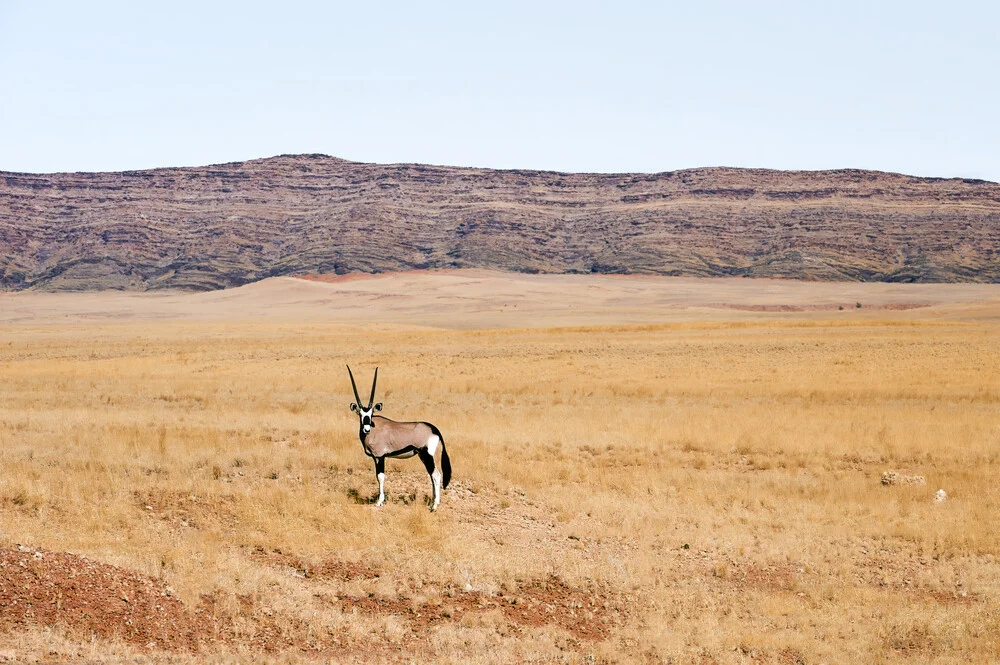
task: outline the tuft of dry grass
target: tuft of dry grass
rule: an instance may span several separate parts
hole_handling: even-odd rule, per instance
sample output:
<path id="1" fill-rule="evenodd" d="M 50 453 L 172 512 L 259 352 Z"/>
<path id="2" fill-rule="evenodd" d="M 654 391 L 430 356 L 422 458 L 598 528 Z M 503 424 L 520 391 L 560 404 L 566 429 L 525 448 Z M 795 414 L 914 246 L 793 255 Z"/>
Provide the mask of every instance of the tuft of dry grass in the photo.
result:
<path id="1" fill-rule="evenodd" d="M 1000 658 L 1000 536 L 993 526 L 1000 504 L 1000 328 L 991 323 L 925 323 L 908 321 L 748 321 L 605 328 L 445 331 L 348 328 L 322 324 L 175 323 L 8 326 L 0 334 L 0 547 L 26 546 L 87 556 L 165 582 L 191 612 L 209 611 L 216 634 L 193 653 L 164 653 L 123 639 L 94 642 L 73 625 L 6 626 L 1 655 L 13 660 L 63 658 L 113 662 L 254 661 L 625 662 L 994 662 Z M 373 508 L 374 473 L 357 440 L 346 362 L 366 377 L 377 364 L 387 417 L 431 420 L 443 431 L 456 474 L 437 514 L 426 511 L 429 480 L 414 460 L 389 462 L 386 507 Z M 925 477 L 928 485 L 882 486 L 886 470 Z M 948 501 L 933 503 L 937 488 L 948 491 Z"/>

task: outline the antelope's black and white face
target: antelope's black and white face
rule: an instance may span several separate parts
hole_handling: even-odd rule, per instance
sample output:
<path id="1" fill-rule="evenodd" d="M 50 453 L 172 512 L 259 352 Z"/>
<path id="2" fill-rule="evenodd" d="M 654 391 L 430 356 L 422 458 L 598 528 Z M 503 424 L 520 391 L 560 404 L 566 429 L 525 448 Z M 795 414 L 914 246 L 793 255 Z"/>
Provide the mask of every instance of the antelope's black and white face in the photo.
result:
<path id="1" fill-rule="evenodd" d="M 374 413 L 382 410 L 382 403 L 377 403 L 366 409 L 356 403 L 352 403 L 349 408 L 360 416 L 361 431 L 366 434 L 370 432 L 374 427 L 373 418 Z"/>
<path id="2" fill-rule="evenodd" d="M 361 433 L 368 434 L 374 427 L 373 414 L 382 410 L 382 403 L 374 403 L 375 387 L 376 389 L 378 367 L 375 371 L 370 398 L 367 406 L 364 406 L 358 394 L 356 385 L 353 375 L 348 365 L 348 369 L 352 384 L 356 401 L 350 405 L 351 411 L 359 414 Z"/>

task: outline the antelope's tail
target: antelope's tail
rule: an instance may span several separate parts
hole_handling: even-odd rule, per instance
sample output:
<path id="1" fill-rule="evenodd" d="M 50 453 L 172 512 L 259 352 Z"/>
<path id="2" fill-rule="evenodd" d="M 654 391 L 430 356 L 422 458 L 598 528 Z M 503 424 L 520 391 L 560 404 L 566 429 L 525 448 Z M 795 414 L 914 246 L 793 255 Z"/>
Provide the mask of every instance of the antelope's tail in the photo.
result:
<path id="1" fill-rule="evenodd" d="M 442 487 L 447 488 L 451 478 L 452 472 L 450 460 L 443 439 L 442 440 L 442 470 L 443 472 Z"/>

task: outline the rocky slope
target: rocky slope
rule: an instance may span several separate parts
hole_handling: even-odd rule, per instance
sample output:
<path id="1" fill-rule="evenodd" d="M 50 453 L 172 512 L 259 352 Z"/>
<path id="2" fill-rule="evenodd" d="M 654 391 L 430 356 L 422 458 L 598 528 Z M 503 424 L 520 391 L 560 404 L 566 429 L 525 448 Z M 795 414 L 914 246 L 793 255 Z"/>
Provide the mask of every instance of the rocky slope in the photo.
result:
<path id="1" fill-rule="evenodd" d="M 433 268 L 475 267 L 528 272 L 608 272 L 703 276 L 781 277 L 820 280 L 957 281 L 1000 282 L 1000 184 L 964 179 L 931 179 L 868 171 L 787 172 L 752 169 L 710 168 L 651 174 L 571 174 L 550 172 L 355 163 L 320 155 L 301 155 L 197 168 L 173 168 L 116 173 L 0 174 L 0 289 L 217 289 L 284 274 L 367 272 Z"/>

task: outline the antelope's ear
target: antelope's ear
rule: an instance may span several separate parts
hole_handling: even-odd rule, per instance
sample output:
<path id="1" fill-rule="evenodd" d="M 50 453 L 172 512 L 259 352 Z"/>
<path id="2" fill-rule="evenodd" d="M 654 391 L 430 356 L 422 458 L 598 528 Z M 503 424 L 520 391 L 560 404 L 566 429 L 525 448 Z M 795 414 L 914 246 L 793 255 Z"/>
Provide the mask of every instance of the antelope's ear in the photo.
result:
<path id="1" fill-rule="evenodd" d="M 382 409 L 382 403 L 376 403 L 374 406 L 374 410 L 380 412 Z"/>
<path id="2" fill-rule="evenodd" d="M 356 412 L 358 407 L 357 406 L 355 403 L 351 403 L 350 405 L 350 409 L 352 412 Z"/>

